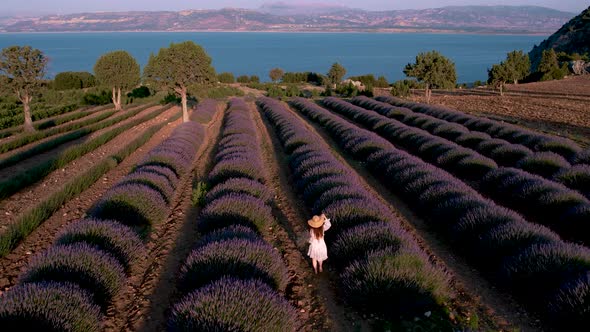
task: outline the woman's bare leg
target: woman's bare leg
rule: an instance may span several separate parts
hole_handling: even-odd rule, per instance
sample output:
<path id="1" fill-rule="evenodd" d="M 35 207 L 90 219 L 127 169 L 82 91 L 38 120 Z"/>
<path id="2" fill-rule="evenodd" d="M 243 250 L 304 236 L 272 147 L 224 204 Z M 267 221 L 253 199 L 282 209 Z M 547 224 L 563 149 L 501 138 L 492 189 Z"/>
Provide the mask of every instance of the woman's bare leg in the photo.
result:
<path id="1" fill-rule="evenodd" d="M 318 261 L 317 260 L 312 258 L 312 263 L 314 270 L 317 275 L 318 272 L 317 265 Z"/>
<path id="2" fill-rule="evenodd" d="M 318 261 L 319 263 L 319 272 L 323 272 L 323 261 Z"/>

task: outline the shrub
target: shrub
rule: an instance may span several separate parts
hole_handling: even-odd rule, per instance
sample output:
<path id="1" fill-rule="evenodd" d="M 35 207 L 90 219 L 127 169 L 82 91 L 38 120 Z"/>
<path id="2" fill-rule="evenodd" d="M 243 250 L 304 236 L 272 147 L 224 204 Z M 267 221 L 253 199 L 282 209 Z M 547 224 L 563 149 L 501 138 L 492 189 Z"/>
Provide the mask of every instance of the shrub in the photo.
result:
<path id="1" fill-rule="evenodd" d="M 294 332 L 299 330 L 299 326 L 297 314 L 293 307 L 282 297 L 262 282 L 255 280 L 238 280 L 223 278 L 188 295 L 174 306 L 168 325 L 169 331 L 277 331 Z"/>
<path id="2" fill-rule="evenodd" d="M 490 152 L 490 156 L 500 165 L 505 166 L 512 166 L 516 165 L 519 161 L 528 156 L 532 154 L 531 150 L 523 146 L 519 145 L 512 144 L 508 145 L 501 146 L 495 149 Z"/>
<path id="3" fill-rule="evenodd" d="M 412 317 L 421 315 L 425 312 L 437 310 L 448 295 L 447 283 L 448 277 L 442 272 L 432 267 L 425 258 L 412 252 L 400 252 L 392 254 L 386 250 L 372 253 L 364 260 L 354 262 L 343 271 L 342 278 L 342 285 L 345 296 L 357 309 L 366 312 L 375 313 L 384 319 L 397 320 L 399 316 Z"/>
<path id="4" fill-rule="evenodd" d="M 332 234 L 338 234 L 345 229 L 359 225 L 368 222 L 388 222 L 393 219 L 394 219 L 390 212 L 385 210 L 385 207 L 373 200 L 365 198 L 361 199 L 349 199 L 337 201 L 327 206 L 324 211 L 332 220 Z"/>
<path id="5" fill-rule="evenodd" d="M 573 161 L 577 164 L 586 164 L 590 165 L 590 149 L 585 149 L 587 150 L 580 151 L 576 156 Z"/>
<path id="6" fill-rule="evenodd" d="M 491 139 L 491 136 L 485 133 L 477 132 L 469 132 L 461 135 L 456 138 L 456 142 L 461 145 L 475 150 L 481 153 L 478 148 L 481 143 Z"/>
<path id="7" fill-rule="evenodd" d="M 158 175 L 165 176 L 171 185 L 175 187 L 176 184 L 179 179 L 175 173 L 169 168 L 160 166 L 152 165 L 141 165 L 141 164 L 134 168 L 132 172 L 154 173 Z"/>
<path id="8" fill-rule="evenodd" d="M 552 178 L 554 174 L 562 170 L 568 169 L 572 166 L 567 162 L 565 158 L 560 155 L 553 152 L 538 152 L 520 160 L 516 166 L 528 172 L 533 173 L 548 178 Z"/>
<path id="9" fill-rule="evenodd" d="M 59 90 L 82 89 L 96 86 L 96 80 L 94 76 L 90 73 L 86 72 L 61 72 L 56 75 L 53 82 L 52 86 L 54 90 Z"/>
<path id="10" fill-rule="evenodd" d="M 218 229 L 208 233 L 204 236 L 198 240 L 196 247 L 200 247 L 214 242 L 221 242 L 226 240 L 235 239 L 243 239 L 251 241 L 257 241 L 261 239 L 259 234 L 254 230 L 248 227 L 240 225 L 232 225 L 224 228 Z"/>
<path id="11" fill-rule="evenodd" d="M 191 291 L 226 276 L 243 280 L 254 279 L 260 280 L 278 291 L 284 291 L 288 281 L 287 271 L 280 254 L 271 246 L 261 241 L 251 241 L 247 239 L 236 238 L 218 242 L 213 242 L 193 250 L 181 268 L 181 283 L 184 290 Z"/>
<path id="12" fill-rule="evenodd" d="M 92 293 L 95 302 L 105 309 L 121 288 L 125 280 L 125 274 L 123 268 L 114 257 L 91 246 L 81 243 L 53 247 L 33 258 L 26 270 L 20 277 L 20 283 L 51 282 L 71 282 Z"/>
<path id="13" fill-rule="evenodd" d="M 224 83 L 228 84 L 235 83 L 235 78 L 233 73 L 228 72 L 224 72 L 217 75 L 219 83 Z"/>
<path id="14" fill-rule="evenodd" d="M 123 178 L 116 186 L 123 186 L 131 184 L 137 184 L 141 185 L 146 186 L 158 192 L 166 202 L 168 204 L 170 204 L 173 198 L 175 193 L 175 189 L 173 185 L 166 176 L 158 174 L 151 172 L 133 172 Z"/>
<path id="15" fill-rule="evenodd" d="M 99 307 L 93 304 L 90 294 L 73 284 L 63 283 L 29 283 L 13 287 L 0 297 L 0 324 L 5 331 L 20 331 L 85 332 L 102 331 L 101 316 Z"/>
<path id="16" fill-rule="evenodd" d="M 590 198 L 590 165 L 580 164 L 574 166 L 555 175 L 555 179 L 568 187 L 579 191 L 587 197 Z"/>
<path id="17" fill-rule="evenodd" d="M 576 279 L 564 283 L 548 302 L 549 304 L 549 319 L 559 322 L 563 325 L 560 326 L 574 330 L 581 326 L 587 326 L 590 322 L 588 314 L 590 311 L 589 303 L 590 293 L 590 286 L 587 275 L 582 275 Z"/>
<path id="18" fill-rule="evenodd" d="M 367 259 L 367 256 L 374 252 L 385 250 L 393 255 L 409 243 L 407 239 L 402 239 L 399 235 L 404 233 L 390 224 L 386 223 L 376 223 L 370 223 L 362 224 L 342 232 L 330 245 L 330 251 L 335 263 L 341 270 L 356 260 Z"/>
<path id="19" fill-rule="evenodd" d="M 251 158 L 243 157 L 234 157 L 230 158 L 227 158 L 217 163 L 209 174 L 208 180 L 211 186 L 215 186 L 232 178 L 242 177 L 263 183 L 265 179 L 261 173 L 261 165 L 258 165 L 252 162 Z"/>
<path id="20" fill-rule="evenodd" d="M 314 203 L 312 210 L 315 213 L 320 213 L 325 210 L 325 208 L 331 204 L 336 201 L 347 199 L 360 199 L 366 197 L 364 191 L 357 186 L 349 184 L 332 188 L 323 192 Z"/>
<path id="21" fill-rule="evenodd" d="M 238 194 L 247 194 L 253 196 L 262 200 L 265 204 L 269 204 L 273 200 L 274 196 L 272 192 L 264 185 L 257 181 L 246 178 L 232 178 L 218 185 L 211 189 L 205 198 L 205 202 L 210 202 L 216 199 L 231 193 Z"/>
<path id="22" fill-rule="evenodd" d="M 158 192 L 147 186 L 139 184 L 127 184 L 113 187 L 105 193 L 105 195 L 87 212 L 90 216 L 101 219 L 114 220 L 126 225 L 133 226 L 148 227 L 157 224 L 166 218 L 168 214 L 168 210 L 166 202 Z"/>
<path id="23" fill-rule="evenodd" d="M 324 177 L 314 182 L 311 182 L 302 190 L 299 191 L 303 193 L 303 197 L 305 201 L 308 205 L 314 204 L 321 195 L 325 192 L 331 189 L 344 186 L 348 186 L 350 183 L 349 177 L 346 175 L 336 175 Z"/>
<path id="24" fill-rule="evenodd" d="M 273 219 L 271 208 L 258 198 L 244 194 L 229 194 L 218 198 L 208 203 L 206 207 L 201 213 L 198 225 L 200 231 L 205 233 L 217 229 L 236 224 L 252 228 L 256 230 L 265 228 Z"/>
<path id="25" fill-rule="evenodd" d="M 146 250 L 140 239 L 134 231 L 126 226 L 110 221 L 90 219 L 84 219 L 67 226 L 56 236 L 55 245 L 66 245 L 78 243 L 86 243 L 110 254 L 114 257 L 129 271 L 134 262 L 144 255 Z"/>
<path id="26" fill-rule="evenodd" d="M 102 105 L 106 105 L 112 103 L 111 94 L 107 91 L 104 91 L 104 90 L 97 94 L 91 93 L 87 93 L 83 96 L 82 100 L 82 104 L 85 105 L 95 105 L 97 106 Z"/>
<path id="27" fill-rule="evenodd" d="M 140 87 L 133 89 L 129 94 L 128 92 L 127 97 L 132 98 L 140 98 L 138 99 L 145 98 L 151 96 L 151 93 L 148 87 L 144 86 L 140 86 Z"/>

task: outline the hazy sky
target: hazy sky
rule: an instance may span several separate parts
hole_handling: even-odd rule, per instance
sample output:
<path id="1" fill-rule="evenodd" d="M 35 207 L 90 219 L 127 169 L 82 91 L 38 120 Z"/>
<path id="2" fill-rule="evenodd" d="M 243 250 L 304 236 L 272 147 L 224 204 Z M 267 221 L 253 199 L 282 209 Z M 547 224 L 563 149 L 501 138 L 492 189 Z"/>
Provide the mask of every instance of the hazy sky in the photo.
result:
<path id="1" fill-rule="evenodd" d="M 217 8 L 225 7 L 258 8 L 261 4 L 276 1 L 262 0 L 210 0 L 206 1 L 186 0 L 0 0 L 0 16 L 17 13 L 21 14 L 32 13 L 72 13 L 88 11 L 117 11 L 140 10 L 171 10 Z M 304 2 L 337 4 L 370 10 L 405 9 L 433 8 L 451 5 L 532 5 L 543 6 L 576 13 L 590 6 L 590 0 L 438 0 L 366 0 L 362 1 L 354 0 L 315 0 L 310 1 L 284 1 L 288 3 Z"/>

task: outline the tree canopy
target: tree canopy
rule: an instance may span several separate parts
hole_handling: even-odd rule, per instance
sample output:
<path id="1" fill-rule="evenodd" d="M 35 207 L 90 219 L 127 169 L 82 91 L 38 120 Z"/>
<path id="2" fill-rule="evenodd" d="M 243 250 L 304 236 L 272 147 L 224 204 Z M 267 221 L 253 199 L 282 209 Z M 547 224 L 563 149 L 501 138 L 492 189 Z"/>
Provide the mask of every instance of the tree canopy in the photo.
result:
<path id="1" fill-rule="evenodd" d="M 562 79 L 569 71 L 566 64 L 560 67 L 557 54 L 554 49 L 550 49 L 542 51 L 542 56 L 538 67 L 538 71 L 541 81 L 544 81 L 556 79 Z"/>
<path id="2" fill-rule="evenodd" d="M 174 91 L 181 97 L 183 110 L 183 121 L 189 121 L 187 106 L 187 88 L 191 85 L 195 84 L 200 85 L 207 85 L 217 81 L 217 77 L 215 71 L 211 64 L 212 60 L 202 47 L 190 41 L 179 43 L 173 43 L 167 48 L 161 48 L 157 56 L 152 54 L 144 71 L 144 78 L 147 84 Z"/>
<path id="3" fill-rule="evenodd" d="M 518 51 L 513 51 L 507 54 L 507 58 L 503 65 L 505 66 L 505 70 L 507 74 L 507 80 L 512 81 L 515 85 L 521 80 L 527 77 L 530 73 L 531 63 L 528 54 L 524 54 L 522 50 Z"/>
<path id="4" fill-rule="evenodd" d="M 40 50 L 31 48 L 30 46 L 13 46 L 3 49 L 0 55 L 0 75 L 5 75 L 4 84 L 16 94 L 19 100 L 23 103 L 24 115 L 25 119 L 24 124 L 25 131 L 33 131 L 32 119 L 30 110 L 30 106 L 35 90 L 39 88 L 42 80 L 45 75 L 48 59 Z"/>
<path id="5" fill-rule="evenodd" d="M 340 83 L 346 74 L 346 70 L 342 65 L 337 62 L 333 64 L 328 72 L 327 76 L 330 83 L 334 85 Z"/>
<path id="6" fill-rule="evenodd" d="M 488 70 L 488 83 L 500 89 L 500 94 L 503 95 L 503 87 L 506 82 L 510 80 L 510 75 L 507 70 L 507 66 L 503 63 L 499 64 L 494 64 L 491 69 Z"/>
<path id="7" fill-rule="evenodd" d="M 99 84 L 106 87 L 112 88 L 113 92 L 113 102 L 115 105 L 116 109 L 121 109 L 121 90 L 128 90 L 137 86 L 140 81 L 140 67 L 136 60 L 126 51 L 114 51 L 103 55 L 98 59 L 94 67 L 94 73 Z"/>
<path id="8" fill-rule="evenodd" d="M 54 79 L 53 85 L 53 89 L 58 91 L 63 90 L 78 89 L 82 89 L 92 87 L 96 85 L 96 78 L 91 73 L 87 72 L 61 72 L 56 75 Z"/>
<path id="9" fill-rule="evenodd" d="M 423 82 L 426 87 L 425 91 L 428 103 L 430 99 L 430 89 L 434 88 L 447 89 L 453 89 L 456 85 L 457 77 L 454 63 L 452 61 L 436 51 L 430 51 L 425 53 L 419 53 L 416 57 L 415 63 L 406 65 L 403 71 L 407 76 L 416 78 L 419 82 Z"/>
<path id="10" fill-rule="evenodd" d="M 218 81 L 221 83 L 227 83 L 225 84 L 235 83 L 235 78 L 233 73 L 229 72 L 223 72 L 218 75 Z"/>
<path id="11" fill-rule="evenodd" d="M 282 69 L 278 68 L 274 68 L 269 72 L 269 76 L 273 82 L 277 82 L 278 81 L 284 76 L 284 72 Z"/>

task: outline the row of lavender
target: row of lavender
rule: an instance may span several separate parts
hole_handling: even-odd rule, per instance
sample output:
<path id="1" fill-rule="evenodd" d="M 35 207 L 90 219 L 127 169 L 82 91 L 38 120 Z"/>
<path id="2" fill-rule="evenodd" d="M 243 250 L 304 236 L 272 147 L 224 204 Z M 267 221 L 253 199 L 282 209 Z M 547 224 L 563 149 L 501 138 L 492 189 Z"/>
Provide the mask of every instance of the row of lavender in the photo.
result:
<path id="1" fill-rule="evenodd" d="M 413 317 L 428 311 L 437 311 L 449 295 L 447 275 L 439 268 L 432 265 L 413 237 L 404 230 L 392 212 L 362 186 L 358 177 L 352 170 L 337 160 L 326 145 L 319 143 L 322 139 L 309 131 L 300 120 L 290 113 L 282 103 L 270 98 L 261 98 L 257 102 L 275 130 L 285 152 L 289 155 L 289 165 L 293 175 L 294 187 L 314 214 L 325 213 L 332 219 L 332 228 L 325 235 L 330 248 L 330 261 L 335 263 L 343 293 L 347 302 L 362 311 L 377 315 L 388 320 L 398 320 L 400 316 Z"/>
<path id="2" fill-rule="evenodd" d="M 179 282 L 179 287 L 185 296 L 173 307 L 168 329 L 173 331 L 296 331 L 298 327 L 297 313 L 283 296 L 288 282 L 287 270 L 279 252 L 261 238 L 261 233 L 271 225 L 273 217 L 270 205 L 273 195 L 265 183 L 265 175 L 254 124 L 247 107 L 242 99 L 235 99 L 230 102 L 224 121 L 221 137 L 208 180 L 209 184 L 213 186 L 205 198 L 205 205 L 199 217 L 198 224 L 199 231 L 203 234 L 181 268 Z"/>
<path id="3" fill-rule="evenodd" d="M 382 96 L 375 99 L 392 105 L 406 108 L 416 112 L 422 113 L 451 122 L 460 124 L 471 130 L 476 131 L 484 132 L 495 138 L 503 139 L 512 143 L 523 145 L 534 151 L 551 151 L 559 154 L 573 163 L 579 163 L 590 164 L 590 150 L 582 150 L 577 144 L 570 140 L 545 134 L 538 133 L 518 126 L 471 115 L 442 106 L 422 104 L 396 98 Z"/>
<path id="4" fill-rule="evenodd" d="M 590 165 L 582 163 L 573 166 L 560 154 L 550 151 L 536 152 L 520 144 L 515 144 L 503 139 L 495 138 L 484 132 L 471 130 L 461 124 L 447 121 L 427 114 L 414 112 L 407 108 L 394 107 L 390 104 L 381 102 L 365 97 L 357 97 L 352 100 L 353 104 L 375 111 L 383 115 L 399 121 L 409 126 L 421 128 L 437 136 L 447 139 L 464 147 L 474 150 L 483 155 L 491 158 L 501 166 L 518 168 L 553 181 L 559 182 L 572 189 L 579 191 L 588 198 L 590 198 Z M 569 155 L 571 160 L 576 155 L 573 151 L 566 150 L 562 154 Z M 557 146 L 546 143 L 541 148 L 554 148 Z M 572 142 L 567 144 L 564 146 L 571 146 Z"/>
<path id="5" fill-rule="evenodd" d="M 121 290 L 133 264 L 146 252 L 141 236 L 147 234 L 152 226 L 162 222 L 168 215 L 180 178 L 190 170 L 192 162 L 203 139 L 204 133 L 202 126 L 195 123 L 185 123 L 176 128 L 170 137 L 148 153 L 141 163 L 129 174 L 105 193 L 88 212 L 88 217 L 73 223 L 62 230 L 50 249 L 34 257 L 20 278 L 19 284 L 0 297 L 0 325 L 5 330 L 72 331 L 100 331 L 102 318 L 113 299 Z"/>
<path id="6" fill-rule="evenodd" d="M 510 210 L 500 207 L 448 173 L 405 152 L 397 149 L 373 132 L 361 129 L 311 102 L 299 99 L 294 101 L 295 107 L 312 120 L 322 125 L 344 150 L 356 158 L 367 162 L 367 166 L 374 176 L 382 180 L 385 186 L 400 197 L 428 222 L 430 227 L 441 234 L 458 253 L 464 256 L 493 282 L 512 292 L 531 308 L 547 315 L 549 321 L 561 326 L 582 326 L 590 322 L 590 250 L 584 247 L 564 242 L 549 229 L 526 222 L 522 217 Z M 357 148 L 359 144 L 364 145 L 362 149 Z M 365 116 L 366 112 L 356 117 Z"/>
<path id="7" fill-rule="evenodd" d="M 344 115 L 365 126 L 394 144 L 432 164 L 437 166 L 472 184 L 476 188 L 497 202 L 507 206 L 523 214 L 532 221 L 548 226 L 566 238 L 581 241 L 590 244 L 590 201 L 579 193 L 553 181 L 514 168 L 498 167 L 494 161 L 470 149 L 458 145 L 445 139 L 431 134 L 424 130 L 406 125 L 394 119 L 386 117 L 336 98 L 325 98 L 323 103 L 335 111 Z"/>

